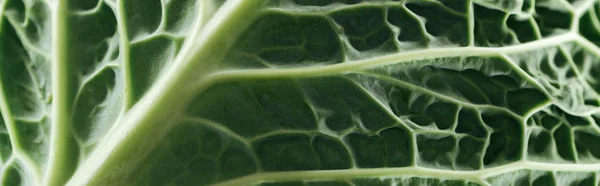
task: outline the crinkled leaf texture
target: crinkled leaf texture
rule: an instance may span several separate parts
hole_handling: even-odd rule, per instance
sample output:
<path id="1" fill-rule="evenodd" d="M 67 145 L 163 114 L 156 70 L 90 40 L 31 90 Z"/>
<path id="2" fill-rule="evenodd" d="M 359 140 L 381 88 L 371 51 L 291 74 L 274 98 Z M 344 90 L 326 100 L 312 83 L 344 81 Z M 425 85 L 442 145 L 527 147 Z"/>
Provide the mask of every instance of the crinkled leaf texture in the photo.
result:
<path id="1" fill-rule="evenodd" d="M 13 186 L 49 185 L 237 185 L 290 186 L 345 185 L 349 186 L 402 185 L 557 185 L 598 186 L 600 181 L 600 3 L 594 0 L 214 0 L 0 0 L 0 185 Z"/>

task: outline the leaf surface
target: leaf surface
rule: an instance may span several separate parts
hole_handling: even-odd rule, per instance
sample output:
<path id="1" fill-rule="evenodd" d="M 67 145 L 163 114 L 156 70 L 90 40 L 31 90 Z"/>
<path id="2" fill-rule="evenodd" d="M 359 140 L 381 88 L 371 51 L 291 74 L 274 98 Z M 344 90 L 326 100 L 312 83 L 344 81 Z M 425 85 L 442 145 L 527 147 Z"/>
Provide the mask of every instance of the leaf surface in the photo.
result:
<path id="1" fill-rule="evenodd" d="M 598 185 L 600 178 L 600 21 L 600 3 L 594 0 L 451 0 L 178 0 L 0 0 L 0 185 L 400 185 Z"/>

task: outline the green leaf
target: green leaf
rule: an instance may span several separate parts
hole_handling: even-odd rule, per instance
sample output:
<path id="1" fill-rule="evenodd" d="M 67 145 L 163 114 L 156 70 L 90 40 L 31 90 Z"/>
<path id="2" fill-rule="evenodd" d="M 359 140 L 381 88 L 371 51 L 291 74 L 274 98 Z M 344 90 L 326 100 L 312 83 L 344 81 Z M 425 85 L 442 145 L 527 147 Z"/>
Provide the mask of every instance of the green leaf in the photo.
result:
<path id="1" fill-rule="evenodd" d="M 0 185 L 265 185 L 335 185 L 599 185 L 600 175 L 600 1 L 589 0 L 285 0 L 0 0 Z"/>

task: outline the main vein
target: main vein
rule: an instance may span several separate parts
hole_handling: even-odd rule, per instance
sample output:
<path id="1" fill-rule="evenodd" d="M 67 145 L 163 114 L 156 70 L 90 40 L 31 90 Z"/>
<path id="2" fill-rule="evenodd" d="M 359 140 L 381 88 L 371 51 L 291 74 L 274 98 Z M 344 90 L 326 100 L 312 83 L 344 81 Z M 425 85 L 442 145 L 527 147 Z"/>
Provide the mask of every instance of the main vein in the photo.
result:
<path id="1" fill-rule="evenodd" d="M 69 14 L 68 7 L 68 0 L 58 0 L 53 2 L 52 6 L 52 42 L 53 46 L 51 63 L 52 83 L 52 94 L 53 98 L 52 105 L 52 117 L 51 128 L 48 166 L 44 178 L 43 185 L 62 185 L 71 177 L 75 165 L 74 158 L 74 143 L 71 133 L 71 119 L 70 117 L 72 104 L 72 100 L 74 96 L 71 88 L 73 84 L 72 70 L 73 66 L 68 56 L 68 43 L 67 36 L 69 31 L 68 18 Z"/>

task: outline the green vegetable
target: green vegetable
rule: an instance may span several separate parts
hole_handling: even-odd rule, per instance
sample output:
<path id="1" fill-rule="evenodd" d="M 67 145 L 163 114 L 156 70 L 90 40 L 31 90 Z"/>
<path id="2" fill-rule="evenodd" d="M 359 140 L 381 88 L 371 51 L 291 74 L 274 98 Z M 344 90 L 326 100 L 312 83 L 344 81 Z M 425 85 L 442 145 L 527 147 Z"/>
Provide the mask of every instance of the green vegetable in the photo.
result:
<path id="1" fill-rule="evenodd" d="M 183 0 L 0 0 L 0 185 L 47 186 L 116 185 L 307 185 L 359 186 L 392 185 L 567 185 L 596 186 L 600 183 L 600 3 L 594 0 Z"/>

